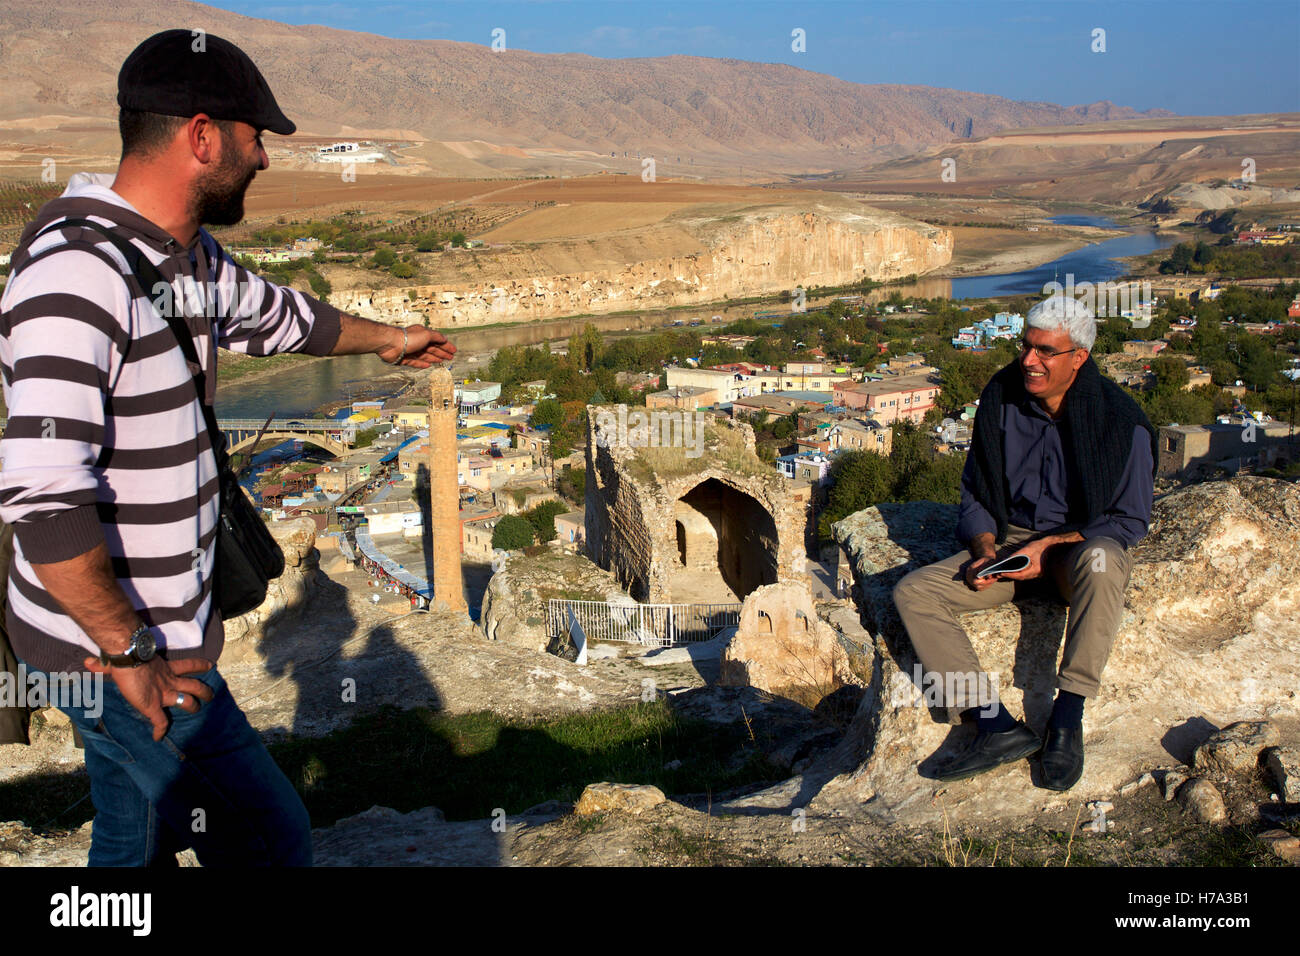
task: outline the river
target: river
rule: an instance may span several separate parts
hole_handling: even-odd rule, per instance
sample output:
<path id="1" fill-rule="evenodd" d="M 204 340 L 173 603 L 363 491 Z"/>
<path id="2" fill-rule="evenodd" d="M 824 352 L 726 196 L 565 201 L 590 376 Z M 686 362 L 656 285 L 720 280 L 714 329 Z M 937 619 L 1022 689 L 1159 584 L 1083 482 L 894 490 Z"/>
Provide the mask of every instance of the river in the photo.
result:
<path id="1" fill-rule="evenodd" d="M 278 418 L 303 418 L 325 404 L 340 402 L 359 389 L 376 392 L 370 396 L 380 400 L 398 393 L 404 380 L 373 355 L 336 357 L 282 370 L 275 374 L 218 385 L 216 414 L 223 418 L 259 418 L 275 413 Z M 1143 254 L 1168 246 L 1176 239 L 1145 229 L 1092 244 L 1036 268 L 1008 274 L 947 279 L 921 279 L 914 283 L 882 287 L 867 294 L 868 301 L 880 302 L 897 292 L 904 296 L 941 297 L 960 299 L 1042 292 L 1044 284 L 1072 273 L 1075 283 L 1116 279 L 1126 271 L 1117 258 Z M 658 330 L 675 320 L 700 320 L 700 331 L 763 311 L 783 308 L 779 303 L 763 304 L 750 303 L 703 306 L 696 309 L 646 310 L 633 313 L 552 320 L 501 327 L 455 330 L 450 334 L 462 355 L 484 354 L 507 345 L 533 345 L 567 338 L 589 323 L 610 337 Z M 1092 216 L 1057 216 L 1051 221 L 1069 225 L 1087 225 L 1122 231 L 1126 228 L 1108 219 Z M 461 360 L 454 369 L 457 376 L 473 375 L 477 366 Z M 808 307 L 816 307 L 827 299 L 809 300 Z M 387 377 L 392 387 L 373 386 Z"/>

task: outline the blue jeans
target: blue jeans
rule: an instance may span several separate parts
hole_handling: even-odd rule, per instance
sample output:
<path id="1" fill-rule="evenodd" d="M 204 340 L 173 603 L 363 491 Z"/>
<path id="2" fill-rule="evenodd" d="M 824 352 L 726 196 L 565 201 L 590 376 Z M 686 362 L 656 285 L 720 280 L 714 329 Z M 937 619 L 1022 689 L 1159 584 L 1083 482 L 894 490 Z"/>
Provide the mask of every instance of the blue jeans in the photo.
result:
<path id="1" fill-rule="evenodd" d="M 213 699 L 192 715 L 176 707 L 166 708 L 171 724 L 162 741 L 154 741 L 152 725 L 126 701 L 114 682 L 105 674 L 99 706 L 60 707 L 82 734 L 95 811 L 89 866 L 175 866 L 175 853 L 191 846 L 203 866 L 311 866 L 312 858 L 311 828 L 306 807 L 234 700 L 216 667 L 195 677 L 213 690 Z"/>

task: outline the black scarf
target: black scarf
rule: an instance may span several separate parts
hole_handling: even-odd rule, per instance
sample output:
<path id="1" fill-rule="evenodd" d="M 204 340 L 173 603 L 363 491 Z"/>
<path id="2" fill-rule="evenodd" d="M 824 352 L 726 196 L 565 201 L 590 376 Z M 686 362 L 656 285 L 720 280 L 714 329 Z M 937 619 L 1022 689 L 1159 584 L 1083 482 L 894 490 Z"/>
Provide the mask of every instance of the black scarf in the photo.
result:
<path id="1" fill-rule="evenodd" d="M 1118 384 L 1102 375 L 1090 355 L 1080 368 L 1063 400 L 1061 436 L 1069 481 L 1069 523 L 1051 533 L 1077 531 L 1103 514 L 1113 501 L 1132 447 L 1131 440 L 1135 426 L 1143 426 L 1150 436 L 1153 468 L 1157 458 L 1156 433 L 1144 412 Z M 997 521 L 996 541 L 1001 544 L 1007 533 L 1010 496 L 1004 457 L 1004 438 L 1001 427 L 1003 403 L 1033 400 L 1025 390 L 1019 361 L 1014 361 L 994 375 L 982 393 L 974 425 L 973 441 L 970 453 L 974 458 L 974 497 Z"/>

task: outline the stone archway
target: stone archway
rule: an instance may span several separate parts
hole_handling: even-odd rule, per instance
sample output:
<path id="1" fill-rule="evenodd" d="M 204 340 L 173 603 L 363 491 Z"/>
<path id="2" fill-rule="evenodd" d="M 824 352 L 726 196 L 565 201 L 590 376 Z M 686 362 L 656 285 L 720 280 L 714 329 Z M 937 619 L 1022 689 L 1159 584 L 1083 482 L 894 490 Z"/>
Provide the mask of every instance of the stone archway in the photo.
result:
<path id="1" fill-rule="evenodd" d="M 751 496 L 712 476 L 690 489 L 674 505 L 675 513 L 684 530 L 687 566 L 707 570 L 716 569 L 728 587 L 741 599 L 757 588 L 778 581 L 778 534 L 774 518 L 762 504 Z M 700 521 L 707 524 L 708 532 L 704 531 Z"/>

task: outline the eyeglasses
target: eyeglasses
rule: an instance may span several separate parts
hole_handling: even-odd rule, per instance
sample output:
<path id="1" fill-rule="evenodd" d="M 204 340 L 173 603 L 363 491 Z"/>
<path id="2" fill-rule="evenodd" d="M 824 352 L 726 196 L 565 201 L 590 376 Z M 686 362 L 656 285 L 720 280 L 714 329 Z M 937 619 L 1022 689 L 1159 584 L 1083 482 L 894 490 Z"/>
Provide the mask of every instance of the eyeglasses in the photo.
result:
<path id="1" fill-rule="evenodd" d="M 1019 342 L 1019 351 L 1021 355 L 1025 355 L 1032 350 L 1041 360 L 1048 361 L 1058 356 L 1078 350 L 1078 347 L 1064 350 L 1055 350 L 1049 347 L 1032 345 L 1022 338 Z"/>

